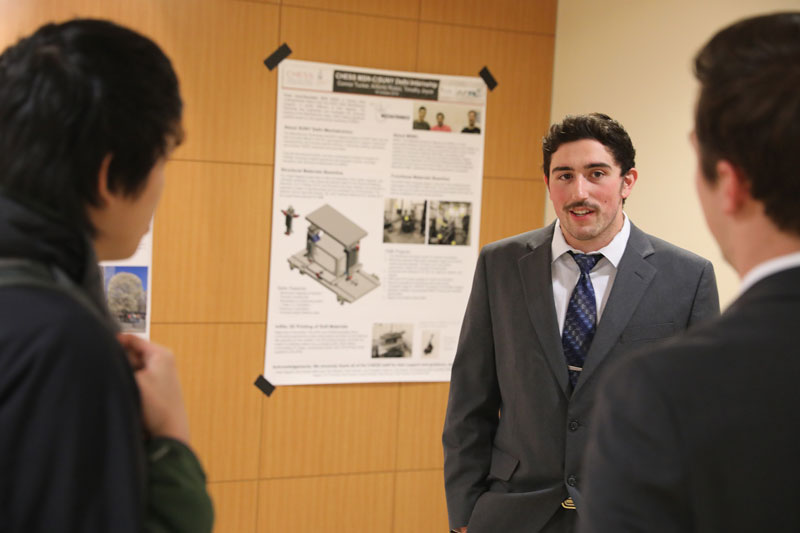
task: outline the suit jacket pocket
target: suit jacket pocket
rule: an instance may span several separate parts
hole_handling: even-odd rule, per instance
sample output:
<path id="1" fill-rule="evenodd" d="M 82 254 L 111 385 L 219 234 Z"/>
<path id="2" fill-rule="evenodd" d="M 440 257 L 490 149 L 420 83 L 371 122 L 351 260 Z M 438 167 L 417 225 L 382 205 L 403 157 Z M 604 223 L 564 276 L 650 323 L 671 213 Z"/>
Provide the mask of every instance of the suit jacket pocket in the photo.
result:
<path id="1" fill-rule="evenodd" d="M 468 533 L 531 533 L 540 532 L 556 511 L 560 510 L 560 505 L 567 493 L 562 482 L 557 486 L 551 488 L 525 493 L 510 493 L 486 492 L 479 497 L 474 508 L 468 524 Z"/>
<path id="2" fill-rule="evenodd" d="M 633 326 L 625 329 L 620 338 L 620 342 L 625 343 L 630 343 L 646 341 L 654 341 L 672 336 L 675 332 L 674 322 L 663 323 L 637 326 Z"/>
<path id="3" fill-rule="evenodd" d="M 504 481 L 508 481 L 514 472 L 520 461 L 503 451 L 495 447 L 492 448 L 492 453 L 489 477 Z"/>

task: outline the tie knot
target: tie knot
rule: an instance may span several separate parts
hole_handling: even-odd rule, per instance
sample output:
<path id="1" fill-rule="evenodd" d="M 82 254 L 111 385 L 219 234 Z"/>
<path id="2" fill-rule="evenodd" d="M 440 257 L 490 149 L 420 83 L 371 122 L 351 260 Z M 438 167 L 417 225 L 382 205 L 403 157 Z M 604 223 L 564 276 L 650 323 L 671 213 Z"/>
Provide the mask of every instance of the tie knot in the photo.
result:
<path id="1" fill-rule="evenodd" d="M 579 267 L 582 274 L 588 275 L 598 262 L 603 256 L 602 254 L 577 254 L 570 251 L 569 253 L 573 258 Z"/>

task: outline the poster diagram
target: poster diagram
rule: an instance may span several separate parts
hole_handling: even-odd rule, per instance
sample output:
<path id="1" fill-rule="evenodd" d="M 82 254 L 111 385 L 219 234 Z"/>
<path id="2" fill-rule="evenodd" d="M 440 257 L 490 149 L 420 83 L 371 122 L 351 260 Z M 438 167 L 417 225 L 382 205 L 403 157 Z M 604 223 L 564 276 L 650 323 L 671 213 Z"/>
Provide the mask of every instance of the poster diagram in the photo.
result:
<path id="1" fill-rule="evenodd" d="M 286 59 L 279 65 L 269 293 L 264 375 L 272 385 L 408 381 L 448 381 L 478 252 L 478 226 L 469 221 L 480 219 L 487 88 L 480 78 L 380 70 Z"/>
<path id="2" fill-rule="evenodd" d="M 306 274 L 333 292 L 340 303 L 352 302 L 380 285 L 379 278 L 363 271 L 358 260 L 361 240 L 368 233 L 330 206 L 326 204 L 306 216 L 309 223 L 306 241 L 306 248 L 289 257 L 290 268 L 296 268 L 302 274 Z"/>

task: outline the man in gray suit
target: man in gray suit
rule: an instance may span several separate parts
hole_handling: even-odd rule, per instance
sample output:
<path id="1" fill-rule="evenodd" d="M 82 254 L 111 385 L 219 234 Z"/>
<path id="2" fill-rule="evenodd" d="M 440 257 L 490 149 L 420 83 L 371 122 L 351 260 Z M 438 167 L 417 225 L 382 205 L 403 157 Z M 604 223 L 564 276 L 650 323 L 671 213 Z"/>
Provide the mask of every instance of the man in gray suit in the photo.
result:
<path id="1" fill-rule="evenodd" d="M 800 169 L 797 162 L 800 133 L 800 19 L 799 12 L 766 15 L 743 20 L 717 33 L 695 58 L 695 71 L 700 84 L 693 139 L 698 156 L 697 191 L 709 228 L 727 260 L 742 278 L 741 294 L 720 317 L 647 353 L 636 354 L 609 370 L 597 400 L 596 422 L 587 451 L 586 494 L 580 529 L 585 533 L 664 532 L 800 532 L 800 455 L 797 448 L 800 441 L 800 351 L 797 332 L 800 313 Z"/>
<path id="2" fill-rule="evenodd" d="M 598 378 L 606 366 L 638 346 L 666 337 L 720 312 L 713 266 L 706 260 L 642 232 L 623 214 L 623 204 L 636 183 L 635 152 L 625 128 L 604 114 L 569 117 L 552 127 L 543 143 L 545 179 L 558 220 L 547 227 L 489 244 L 480 254 L 453 367 L 443 439 L 445 481 L 450 527 L 459 532 L 572 532 L 581 506 L 579 474 Z"/>

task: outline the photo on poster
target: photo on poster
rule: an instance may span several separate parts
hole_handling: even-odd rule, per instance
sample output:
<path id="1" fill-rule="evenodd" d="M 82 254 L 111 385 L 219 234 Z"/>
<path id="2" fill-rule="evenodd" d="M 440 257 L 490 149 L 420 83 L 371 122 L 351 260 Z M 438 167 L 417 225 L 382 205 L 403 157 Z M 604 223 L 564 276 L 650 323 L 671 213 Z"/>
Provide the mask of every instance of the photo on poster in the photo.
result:
<path id="1" fill-rule="evenodd" d="M 437 201 L 430 201 L 429 223 L 429 244 L 454 245 L 470 245 L 470 227 L 472 212 L 471 202 Z"/>
<path id="2" fill-rule="evenodd" d="M 422 130 L 447 133 L 464 133 L 481 134 L 481 114 L 479 110 L 464 105 L 439 102 L 434 102 L 414 103 L 412 112 L 413 120 L 411 125 L 413 130 Z"/>
<path id="3" fill-rule="evenodd" d="M 146 332 L 147 316 L 148 266 L 123 266 L 117 265 L 115 266 L 103 266 L 104 284 L 106 298 L 111 314 L 124 332 L 141 333 Z"/>
<path id="4" fill-rule="evenodd" d="M 425 244 L 425 221 L 427 210 L 427 201 L 420 201 L 396 198 L 387 198 L 384 202 L 383 227 L 383 243 L 410 244 Z"/>
<path id="5" fill-rule="evenodd" d="M 411 340 L 413 337 L 413 324 L 407 323 L 394 323 L 390 324 L 376 323 L 373 325 L 372 338 L 372 358 L 406 358 L 411 356 Z"/>
<path id="6" fill-rule="evenodd" d="M 427 358 L 433 358 L 438 357 L 441 351 L 441 343 L 439 330 L 422 330 L 421 337 L 422 344 L 421 349 L 422 357 Z"/>

